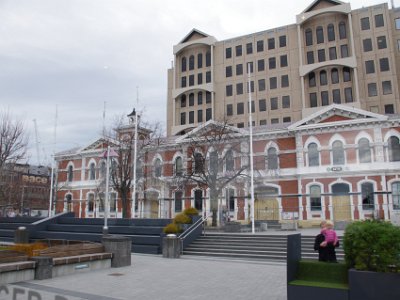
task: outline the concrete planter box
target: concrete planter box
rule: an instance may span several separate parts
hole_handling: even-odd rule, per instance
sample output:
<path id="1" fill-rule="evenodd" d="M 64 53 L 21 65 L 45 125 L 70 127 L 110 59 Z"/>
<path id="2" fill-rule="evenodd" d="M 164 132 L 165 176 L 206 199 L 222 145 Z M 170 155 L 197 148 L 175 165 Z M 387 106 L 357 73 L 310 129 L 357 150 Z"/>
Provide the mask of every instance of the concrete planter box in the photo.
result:
<path id="1" fill-rule="evenodd" d="M 396 273 L 384 273 L 365 271 L 361 271 L 350 269 L 349 272 L 349 295 L 351 300 L 372 300 L 377 299 L 392 300 L 396 300 L 400 299 L 400 274 Z"/>

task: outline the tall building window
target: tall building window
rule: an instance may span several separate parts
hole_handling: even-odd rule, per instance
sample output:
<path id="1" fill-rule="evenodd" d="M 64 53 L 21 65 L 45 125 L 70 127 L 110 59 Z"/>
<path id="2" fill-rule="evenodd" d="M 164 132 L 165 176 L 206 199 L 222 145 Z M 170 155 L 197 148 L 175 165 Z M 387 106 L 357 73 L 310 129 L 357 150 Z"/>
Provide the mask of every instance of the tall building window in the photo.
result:
<path id="1" fill-rule="evenodd" d="M 322 91 L 321 94 L 321 102 L 322 106 L 326 106 L 329 105 L 329 96 L 328 91 Z"/>
<path id="2" fill-rule="evenodd" d="M 348 57 L 349 55 L 348 46 L 349 45 L 345 44 L 340 46 L 341 52 L 341 57 L 344 58 Z"/>
<path id="3" fill-rule="evenodd" d="M 268 50 L 276 49 L 275 48 L 275 39 L 273 38 L 269 38 L 268 41 Z"/>
<path id="4" fill-rule="evenodd" d="M 326 59 L 325 53 L 325 49 L 320 49 L 317 51 L 318 55 L 318 61 L 320 62 L 324 62 Z"/>
<path id="5" fill-rule="evenodd" d="M 69 166 L 68 167 L 67 178 L 68 182 L 72 182 L 73 180 L 73 166 L 71 165 Z"/>
<path id="6" fill-rule="evenodd" d="M 203 100 L 202 99 L 203 94 L 204 93 L 200 92 L 197 94 L 198 98 L 198 102 L 197 100 L 198 105 L 202 105 L 203 104 Z"/>
<path id="7" fill-rule="evenodd" d="M 270 71 L 271 69 L 275 69 L 276 67 L 276 59 L 275 57 L 271 57 L 270 59 L 269 57 L 269 67 Z"/>
<path id="8" fill-rule="evenodd" d="M 237 45 L 235 48 L 236 55 L 237 57 L 242 56 L 242 45 Z"/>
<path id="9" fill-rule="evenodd" d="M 257 40 L 257 52 L 261 52 L 264 51 L 264 42 L 263 40 L 259 40 L 258 42 Z"/>
<path id="10" fill-rule="evenodd" d="M 210 67 L 211 65 L 211 53 L 212 52 L 208 51 L 206 53 L 206 67 Z"/>
<path id="11" fill-rule="evenodd" d="M 252 54 L 253 52 L 253 44 L 251 43 L 247 43 L 246 46 L 246 54 Z"/>
<path id="12" fill-rule="evenodd" d="M 323 71 L 320 71 L 320 85 L 327 85 L 327 72 L 325 70 L 321 70 Z"/>
<path id="13" fill-rule="evenodd" d="M 278 160 L 277 149 L 273 147 L 270 147 L 267 151 L 267 169 L 270 170 L 277 170 L 278 168 Z"/>
<path id="14" fill-rule="evenodd" d="M 310 72 L 308 76 L 309 82 L 309 87 L 315 87 L 316 85 L 315 73 L 314 72 Z"/>
<path id="15" fill-rule="evenodd" d="M 343 70 L 343 81 L 346 82 L 352 81 L 351 80 L 350 68 L 346 67 L 344 67 Z"/>
<path id="16" fill-rule="evenodd" d="M 239 95 L 243 94 L 243 83 L 237 83 L 236 86 L 236 94 Z"/>
<path id="17" fill-rule="evenodd" d="M 182 76 L 184 77 L 181 77 L 181 86 L 182 88 L 186 87 L 186 76 Z"/>
<path id="18" fill-rule="evenodd" d="M 244 74 L 243 73 L 243 65 L 241 64 L 237 64 L 236 67 L 236 76 Z"/>
<path id="19" fill-rule="evenodd" d="M 332 84 L 336 84 L 339 83 L 339 73 L 337 68 L 333 68 L 331 71 L 331 78 Z"/>
<path id="20" fill-rule="evenodd" d="M 384 25 L 384 21 L 383 14 L 379 14 L 374 16 L 375 20 L 375 27 L 383 27 Z"/>
<path id="21" fill-rule="evenodd" d="M 181 105 L 179 106 L 184 107 L 186 107 L 186 95 L 182 95 L 181 98 L 181 102 L 180 100 Z"/>
<path id="22" fill-rule="evenodd" d="M 191 55 L 189 58 L 189 70 L 193 70 L 194 68 L 195 62 L 194 55 Z"/>
<path id="23" fill-rule="evenodd" d="M 382 58 L 379 60 L 380 66 L 380 70 L 381 72 L 388 71 L 390 70 L 389 63 L 389 59 L 387 58 Z"/>
<path id="24" fill-rule="evenodd" d="M 341 102 L 341 100 L 340 89 L 333 89 L 332 91 L 332 95 L 333 103 L 338 104 L 342 103 Z"/>
<path id="25" fill-rule="evenodd" d="M 370 28 L 370 26 L 369 17 L 365 17 L 360 19 L 361 25 L 361 30 L 369 30 Z"/>
<path id="26" fill-rule="evenodd" d="M 206 111 L 206 121 L 208 121 L 212 119 L 212 110 L 211 108 L 207 108 Z"/>
<path id="27" fill-rule="evenodd" d="M 175 212 L 181 212 L 182 210 L 182 202 L 183 192 L 181 191 L 176 191 L 175 194 L 175 200 L 174 198 L 175 206 Z"/>
<path id="28" fill-rule="evenodd" d="M 377 84 L 375 83 L 368 83 L 368 87 L 367 85 L 368 91 L 368 97 L 373 97 L 377 96 Z"/>
<path id="29" fill-rule="evenodd" d="M 387 104 L 384 106 L 385 114 L 394 114 L 394 105 L 392 104 Z"/>
<path id="30" fill-rule="evenodd" d="M 193 124 L 194 122 L 194 111 L 190 111 L 188 117 L 189 115 L 189 124 Z"/>
<path id="31" fill-rule="evenodd" d="M 197 56 L 197 60 L 198 68 L 202 68 L 203 64 L 203 54 L 201 53 L 200 52 Z"/>
<path id="32" fill-rule="evenodd" d="M 329 58 L 330 60 L 334 60 L 338 58 L 337 57 L 336 47 L 330 47 L 329 50 Z"/>
<path id="33" fill-rule="evenodd" d="M 321 200 L 321 187 L 317 185 L 313 185 L 311 186 L 310 187 L 310 207 L 311 211 L 319 211 L 322 209 Z"/>
<path id="34" fill-rule="evenodd" d="M 372 40 L 369 38 L 365 39 L 363 41 L 363 51 L 366 52 L 372 51 Z"/>
<path id="35" fill-rule="evenodd" d="M 195 190 L 194 195 L 194 204 L 195 208 L 199 211 L 202 211 L 203 207 L 203 194 L 202 190 Z"/>
<path id="36" fill-rule="evenodd" d="M 258 90 L 261 91 L 265 91 L 266 87 L 265 83 L 265 79 L 262 79 L 258 80 Z"/>
<path id="37" fill-rule="evenodd" d="M 227 85 L 226 88 L 226 96 L 228 97 L 233 95 L 233 86 L 231 85 Z"/>
<path id="38" fill-rule="evenodd" d="M 231 77 L 232 75 L 232 66 L 226 66 L 226 77 Z"/>
<path id="39" fill-rule="evenodd" d="M 265 69 L 265 64 L 264 59 L 261 59 L 257 61 L 258 71 L 261 72 L 259 71 L 264 71 Z"/>
<path id="40" fill-rule="evenodd" d="M 395 136 L 391 136 L 388 141 L 388 147 L 389 157 L 389 161 L 393 162 L 394 161 L 400 161 L 400 142 L 399 138 Z"/>
<path id="41" fill-rule="evenodd" d="M 203 121 L 203 110 L 198 110 L 197 113 L 197 119 L 198 123 L 204 122 Z"/>
<path id="42" fill-rule="evenodd" d="M 332 161 L 333 165 L 341 165 L 345 164 L 345 154 L 343 144 L 341 141 L 337 140 L 338 141 L 334 141 L 332 145 Z"/>
<path id="43" fill-rule="evenodd" d="M 282 107 L 283 109 L 290 108 L 290 96 L 286 95 L 284 96 L 282 96 Z"/>
<path id="44" fill-rule="evenodd" d="M 364 211 L 365 210 L 373 210 L 374 208 L 374 193 L 373 184 L 369 182 L 368 182 L 361 184 L 362 203 Z"/>
<path id="45" fill-rule="evenodd" d="M 281 78 L 281 87 L 284 88 L 289 86 L 289 79 L 288 75 L 282 75 Z"/>
<path id="46" fill-rule="evenodd" d="M 232 48 L 230 47 L 228 48 L 226 48 L 225 51 L 225 55 L 226 59 L 228 59 L 232 57 Z"/>
<path id="47" fill-rule="evenodd" d="M 235 201 L 234 190 L 232 189 L 226 189 L 226 203 L 228 207 L 227 207 L 229 212 L 230 210 L 231 212 L 235 211 Z"/>
<path id="48" fill-rule="evenodd" d="M 315 143 L 310 143 L 308 146 L 308 165 L 311 166 L 320 166 L 319 157 L 318 145 Z"/>
<path id="49" fill-rule="evenodd" d="M 270 79 L 269 77 L 270 85 L 270 89 L 276 89 L 277 87 L 277 78 L 275 77 L 271 77 Z"/>
<path id="50" fill-rule="evenodd" d="M 186 114 L 187 113 L 183 112 L 181 114 L 181 125 L 185 125 L 186 123 Z"/>
<path id="51" fill-rule="evenodd" d="M 387 48 L 386 37 L 387 36 L 379 36 L 378 38 L 377 36 L 377 41 L 378 49 L 385 49 Z"/>
<path id="52" fill-rule="evenodd" d="M 271 110 L 277 110 L 278 108 L 278 98 L 276 97 L 274 97 L 270 99 Z"/>
<path id="53" fill-rule="evenodd" d="M 313 43 L 313 37 L 312 30 L 308 28 L 307 30 L 306 28 L 305 34 L 306 46 L 311 46 Z"/>
<path id="54" fill-rule="evenodd" d="M 194 75 L 192 74 L 193 75 L 189 75 L 189 86 L 194 86 Z"/>
<path id="55" fill-rule="evenodd" d="M 391 81 L 383 81 L 382 84 L 382 90 L 384 95 L 391 94 L 392 94 L 392 88 Z"/>
<path id="56" fill-rule="evenodd" d="M 360 163 L 370 163 L 371 161 L 371 150 L 369 140 L 366 138 L 361 138 L 358 142 L 358 151 L 359 159 Z"/>
<path id="57" fill-rule="evenodd" d="M 206 83 L 210 83 L 211 81 L 211 71 L 207 71 L 206 74 Z"/>
<path id="58" fill-rule="evenodd" d="M 259 102 L 259 110 L 260 112 L 265 111 L 266 111 L 266 99 L 260 99 Z"/>
<path id="59" fill-rule="evenodd" d="M 340 39 L 345 39 L 347 36 L 346 28 L 346 24 L 344 22 L 340 22 L 339 25 L 339 35 Z"/>
<path id="60" fill-rule="evenodd" d="M 312 51 L 308 51 L 307 54 L 307 64 L 313 64 L 314 62 L 314 52 Z"/>
<path id="61" fill-rule="evenodd" d="M 279 36 L 279 47 L 286 47 L 286 35 L 282 35 L 284 36 Z"/>
<path id="62" fill-rule="evenodd" d="M 202 77 L 203 74 L 202 73 L 198 73 L 197 76 L 197 84 L 200 85 L 203 83 L 203 75 Z"/>
<path id="63" fill-rule="evenodd" d="M 317 98 L 317 94 L 315 93 L 311 93 L 309 94 L 310 100 L 310 107 L 317 107 L 318 105 Z"/>
<path id="64" fill-rule="evenodd" d="M 316 29 L 317 44 L 325 43 L 324 42 L 324 37 L 323 28 L 322 26 L 318 26 Z"/>
<path id="65" fill-rule="evenodd" d="M 333 24 L 329 24 L 327 28 L 328 36 L 328 41 L 334 41 L 335 39 L 335 31 L 334 26 Z"/>
<path id="66" fill-rule="evenodd" d="M 175 160 L 175 175 L 177 176 L 181 176 L 183 172 L 183 166 L 182 157 L 177 157 Z"/>
<path id="67" fill-rule="evenodd" d="M 186 71 L 187 65 L 187 61 L 186 57 L 182 57 L 181 60 L 181 71 L 184 72 Z"/>
<path id="68" fill-rule="evenodd" d="M 232 116 L 233 114 L 233 105 L 231 104 L 227 104 L 226 109 L 227 116 Z"/>
<path id="69" fill-rule="evenodd" d="M 392 195 L 393 209 L 400 209 L 400 182 L 396 182 L 392 183 Z"/>
<path id="70" fill-rule="evenodd" d="M 346 103 L 350 103 L 353 102 L 352 89 L 351 87 L 348 87 L 344 89 L 345 97 L 345 101 Z"/>
<path id="71" fill-rule="evenodd" d="M 245 114 L 244 113 L 244 103 L 242 102 L 238 103 L 237 104 L 237 115 Z"/>
<path id="72" fill-rule="evenodd" d="M 286 67 L 288 66 L 288 62 L 287 55 L 281 55 L 280 58 L 280 65 L 281 69 L 282 67 Z"/>
<path id="73" fill-rule="evenodd" d="M 366 74 L 370 74 L 375 73 L 375 69 L 374 60 L 367 60 L 369 61 L 365 61 L 365 66 Z"/>

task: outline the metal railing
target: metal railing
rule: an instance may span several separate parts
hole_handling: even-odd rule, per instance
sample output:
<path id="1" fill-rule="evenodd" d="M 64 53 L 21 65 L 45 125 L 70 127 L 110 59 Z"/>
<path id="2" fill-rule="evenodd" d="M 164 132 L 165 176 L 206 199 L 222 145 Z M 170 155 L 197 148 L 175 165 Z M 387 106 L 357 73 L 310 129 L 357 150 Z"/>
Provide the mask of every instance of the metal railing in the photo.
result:
<path id="1" fill-rule="evenodd" d="M 207 214 L 205 217 L 201 217 L 184 232 L 179 236 L 179 237 L 181 244 L 181 254 L 183 254 L 183 252 L 184 248 L 199 236 L 203 232 L 204 234 L 204 226 L 205 222 L 207 222 L 209 216 Z M 202 226 L 201 230 L 199 230 L 200 226 Z"/>

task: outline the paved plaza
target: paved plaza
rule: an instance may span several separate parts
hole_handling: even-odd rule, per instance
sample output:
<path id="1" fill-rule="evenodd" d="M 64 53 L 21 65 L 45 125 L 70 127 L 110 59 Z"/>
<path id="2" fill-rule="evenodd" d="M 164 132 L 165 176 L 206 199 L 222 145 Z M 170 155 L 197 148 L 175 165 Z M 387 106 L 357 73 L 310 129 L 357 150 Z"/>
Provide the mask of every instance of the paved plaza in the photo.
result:
<path id="1" fill-rule="evenodd" d="M 132 266 L 128 267 L 107 269 L 81 273 L 69 276 L 59 277 L 47 280 L 25 282 L 7 285 L 8 295 L 0 289 L 0 299 L 30 299 L 34 300 L 45 299 L 69 300 L 84 299 L 98 300 L 131 299 L 149 300 L 162 299 L 261 299 L 282 300 L 286 299 L 286 267 L 285 263 L 261 262 L 248 262 L 237 260 L 227 260 L 187 256 L 179 259 L 166 259 L 161 256 L 132 254 Z M 13 298 L 13 293 L 18 294 Z"/>

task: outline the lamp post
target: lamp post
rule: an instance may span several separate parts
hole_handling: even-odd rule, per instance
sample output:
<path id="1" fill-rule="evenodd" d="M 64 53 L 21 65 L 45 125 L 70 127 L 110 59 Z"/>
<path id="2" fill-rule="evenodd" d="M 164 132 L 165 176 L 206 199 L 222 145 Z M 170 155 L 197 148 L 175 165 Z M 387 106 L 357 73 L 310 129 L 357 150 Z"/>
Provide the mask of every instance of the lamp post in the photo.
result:
<path id="1" fill-rule="evenodd" d="M 137 154 L 137 149 L 138 129 L 138 115 L 135 110 L 134 108 L 131 114 L 127 115 L 131 120 L 132 122 L 134 118 L 134 150 L 133 156 L 134 154 L 133 161 L 133 190 L 132 195 L 131 214 L 131 218 L 135 218 L 135 208 L 137 199 L 136 198 L 136 181 L 137 179 L 136 174 Z"/>
<path id="2" fill-rule="evenodd" d="M 108 220 L 109 200 L 109 170 L 110 158 L 115 157 L 119 156 L 118 155 L 113 149 L 112 150 L 108 144 L 106 151 L 101 155 L 102 158 L 106 158 L 106 188 L 104 208 L 104 221 L 103 234 L 108 234 Z"/>
<path id="3" fill-rule="evenodd" d="M 250 192 L 251 194 L 251 215 L 252 233 L 255 234 L 255 230 L 254 211 L 255 202 L 254 195 L 254 185 L 253 154 L 253 148 L 252 119 L 252 111 L 251 88 L 251 84 L 250 63 L 248 63 L 248 69 L 247 67 L 248 76 L 248 80 L 249 102 L 249 107 L 248 105 L 249 113 L 249 118 L 250 140 L 250 162 L 251 188 Z"/>

